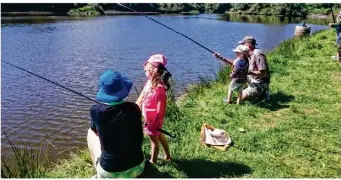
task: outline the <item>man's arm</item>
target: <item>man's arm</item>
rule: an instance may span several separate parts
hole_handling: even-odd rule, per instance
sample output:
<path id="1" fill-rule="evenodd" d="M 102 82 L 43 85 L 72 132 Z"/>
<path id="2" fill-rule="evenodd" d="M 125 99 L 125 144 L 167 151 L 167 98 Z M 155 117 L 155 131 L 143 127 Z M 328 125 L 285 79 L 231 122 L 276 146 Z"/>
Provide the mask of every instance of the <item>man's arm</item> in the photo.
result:
<path id="1" fill-rule="evenodd" d="M 248 75 L 249 73 L 249 75 L 253 75 L 261 77 L 266 75 L 266 70 L 261 70 L 259 71 L 249 71 Z"/>
<path id="2" fill-rule="evenodd" d="M 266 75 L 266 61 L 264 56 L 262 55 L 256 55 L 258 56 L 254 58 L 258 58 L 256 60 L 256 65 L 258 70 L 256 71 L 249 71 L 250 76 L 251 75 L 254 75 L 260 77 L 262 77 Z"/>

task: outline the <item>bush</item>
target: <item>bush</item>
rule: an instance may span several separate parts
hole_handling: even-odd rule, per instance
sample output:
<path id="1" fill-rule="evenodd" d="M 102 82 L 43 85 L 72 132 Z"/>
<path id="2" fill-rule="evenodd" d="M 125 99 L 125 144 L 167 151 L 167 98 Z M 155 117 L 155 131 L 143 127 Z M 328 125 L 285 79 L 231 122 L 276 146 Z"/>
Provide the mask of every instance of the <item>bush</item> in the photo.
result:
<path id="1" fill-rule="evenodd" d="M 197 10 L 192 10 L 188 12 L 189 14 L 194 15 L 200 14 L 201 13 Z"/>
<path id="2" fill-rule="evenodd" d="M 97 15 L 101 14 L 95 9 L 95 7 L 88 5 L 86 5 L 86 6 L 74 9 L 72 9 L 67 13 L 70 15 Z"/>

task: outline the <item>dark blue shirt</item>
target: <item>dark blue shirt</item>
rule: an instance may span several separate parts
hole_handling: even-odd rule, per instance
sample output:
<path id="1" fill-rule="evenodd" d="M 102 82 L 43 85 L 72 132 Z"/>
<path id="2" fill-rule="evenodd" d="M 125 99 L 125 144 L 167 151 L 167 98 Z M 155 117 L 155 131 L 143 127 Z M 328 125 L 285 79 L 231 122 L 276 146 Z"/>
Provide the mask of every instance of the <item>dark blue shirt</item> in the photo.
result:
<path id="1" fill-rule="evenodd" d="M 102 104 L 93 105 L 90 111 L 91 117 L 91 128 L 99 137 L 101 144 L 102 153 L 99 162 L 103 169 L 109 172 L 118 172 L 127 170 L 140 164 L 144 159 L 142 148 L 143 137 L 142 118 L 141 110 L 139 108 L 135 103 L 127 102 L 113 106 Z"/>
<path id="2" fill-rule="evenodd" d="M 248 64 L 249 66 L 248 61 L 249 60 L 245 60 L 241 59 L 242 60 L 238 60 L 233 67 L 232 74 L 231 72 L 230 77 L 238 83 L 243 83 L 247 82 Z"/>

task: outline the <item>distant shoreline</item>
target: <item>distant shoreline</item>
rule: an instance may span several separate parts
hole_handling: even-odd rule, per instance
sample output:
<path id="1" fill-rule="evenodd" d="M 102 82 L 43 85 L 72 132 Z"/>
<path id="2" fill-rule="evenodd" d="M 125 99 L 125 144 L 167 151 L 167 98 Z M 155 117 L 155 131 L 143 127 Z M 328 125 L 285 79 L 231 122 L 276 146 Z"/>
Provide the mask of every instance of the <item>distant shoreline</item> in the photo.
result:
<path id="1" fill-rule="evenodd" d="M 1 16 L 54 16 L 59 15 L 59 13 L 44 11 L 29 11 L 27 12 L 1 12 Z M 62 13 L 65 15 L 68 15 L 66 14 Z"/>
<path id="2" fill-rule="evenodd" d="M 44 11 L 30 11 L 26 12 L 1 12 L 1 15 L 4 16 L 10 17 L 13 16 L 77 16 L 75 15 L 70 15 L 66 13 L 59 13 Z M 139 15 L 140 13 L 146 15 L 155 15 L 162 14 L 164 13 L 156 12 L 142 12 L 136 13 L 138 12 L 133 12 L 115 11 L 110 10 L 104 12 L 108 15 Z"/>
<path id="3" fill-rule="evenodd" d="M 70 15 L 66 13 L 60 13 L 45 11 L 29 11 L 27 12 L 1 12 L 1 16 L 4 17 L 11 17 L 30 16 L 68 16 L 72 17 L 77 16 L 90 16 L 88 15 Z M 139 14 L 148 15 L 173 14 L 179 14 L 186 15 L 190 15 L 190 14 L 185 12 L 177 13 L 171 13 L 151 12 L 131 12 L 121 11 L 109 10 L 104 12 L 107 15 L 111 15 L 115 16 L 116 15 L 141 15 Z M 331 17 L 327 15 L 315 14 L 308 14 L 306 18 L 317 19 L 327 19 Z M 238 14 L 236 13 L 227 13 L 231 15 L 234 14 Z M 248 15 L 243 13 L 239 15 Z"/>

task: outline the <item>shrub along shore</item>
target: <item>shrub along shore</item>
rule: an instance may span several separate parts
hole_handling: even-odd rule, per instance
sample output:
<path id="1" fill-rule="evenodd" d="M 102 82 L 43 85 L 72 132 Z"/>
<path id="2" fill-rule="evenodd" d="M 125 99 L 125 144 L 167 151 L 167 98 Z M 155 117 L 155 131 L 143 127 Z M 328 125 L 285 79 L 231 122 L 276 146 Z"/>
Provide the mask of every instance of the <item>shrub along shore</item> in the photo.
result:
<path id="1" fill-rule="evenodd" d="M 330 29 L 315 33 L 310 37 L 298 39 L 290 39 L 282 43 L 267 55 L 271 72 L 271 93 L 269 101 L 256 104 L 249 102 L 244 102 L 238 107 L 234 104 L 224 104 L 222 100 L 227 94 L 229 68 L 223 68 L 213 80 L 202 78 L 200 83 L 192 87 L 177 105 L 173 98 L 169 98 L 164 128 L 177 135 L 176 139 L 169 139 L 172 154 L 174 161 L 169 163 L 160 160 L 156 166 L 164 177 L 191 178 L 249 177 L 254 178 L 303 177 L 322 178 L 326 177 L 331 178 L 341 177 L 341 142 L 340 138 L 341 80 L 340 66 L 329 57 L 336 52 L 335 37 L 335 32 Z M 69 178 L 88 178 L 94 175 L 95 171 L 91 164 L 89 151 L 85 148 L 71 154 L 70 158 L 59 161 L 49 169 L 40 169 L 30 177 Z M 228 132 L 234 143 L 226 152 L 202 146 L 199 141 L 201 126 L 204 122 Z M 143 148 L 146 155 L 150 153 L 149 140 L 145 138 Z M 238 128 L 243 128 L 246 132 L 240 132 Z"/>

